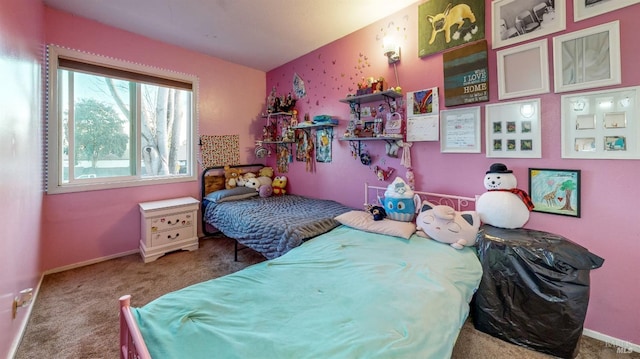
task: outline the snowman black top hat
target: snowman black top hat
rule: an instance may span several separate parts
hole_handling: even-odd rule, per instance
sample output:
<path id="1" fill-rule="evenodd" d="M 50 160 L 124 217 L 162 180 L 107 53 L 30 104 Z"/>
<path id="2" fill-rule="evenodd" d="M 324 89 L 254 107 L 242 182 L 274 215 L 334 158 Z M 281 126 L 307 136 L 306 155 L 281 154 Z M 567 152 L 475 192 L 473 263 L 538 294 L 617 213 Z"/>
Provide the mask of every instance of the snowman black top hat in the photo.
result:
<path id="1" fill-rule="evenodd" d="M 507 166 L 501 163 L 495 163 L 491 165 L 489 171 L 486 172 L 486 174 L 493 173 L 513 173 L 513 171 L 508 169 Z"/>

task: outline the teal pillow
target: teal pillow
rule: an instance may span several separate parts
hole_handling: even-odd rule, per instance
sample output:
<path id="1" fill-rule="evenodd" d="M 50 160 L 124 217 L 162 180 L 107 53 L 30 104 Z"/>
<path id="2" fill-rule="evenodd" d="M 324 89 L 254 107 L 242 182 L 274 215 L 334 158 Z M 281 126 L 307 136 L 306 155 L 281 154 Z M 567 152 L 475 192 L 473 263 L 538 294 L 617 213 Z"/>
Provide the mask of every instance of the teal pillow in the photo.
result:
<path id="1" fill-rule="evenodd" d="M 236 188 L 219 190 L 208 194 L 205 198 L 207 200 L 215 203 L 219 203 L 237 200 L 244 199 L 259 195 L 255 188 L 243 187 L 234 187 Z"/>

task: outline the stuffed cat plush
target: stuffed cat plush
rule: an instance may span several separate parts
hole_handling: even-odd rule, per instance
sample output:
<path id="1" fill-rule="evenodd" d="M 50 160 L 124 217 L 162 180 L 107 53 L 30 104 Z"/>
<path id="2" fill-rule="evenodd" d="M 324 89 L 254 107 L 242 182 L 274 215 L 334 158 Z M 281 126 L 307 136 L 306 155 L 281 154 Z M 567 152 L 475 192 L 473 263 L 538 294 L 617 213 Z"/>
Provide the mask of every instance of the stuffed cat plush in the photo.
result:
<path id="1" fill-rule="evenodd" d="M 452 207 L 444 205 L 436 205 L 424 200 L 416 220 L 417 231 L 416 234 L 420 236 L 430 238 L 440 242 L 447 243 L 454 248 L 461 249 L 467 246 L 473 246 L 475 243 L 480 224 L 480 219 L 476 211 L 467 211 L 461 212 L 455 211 Z"/>

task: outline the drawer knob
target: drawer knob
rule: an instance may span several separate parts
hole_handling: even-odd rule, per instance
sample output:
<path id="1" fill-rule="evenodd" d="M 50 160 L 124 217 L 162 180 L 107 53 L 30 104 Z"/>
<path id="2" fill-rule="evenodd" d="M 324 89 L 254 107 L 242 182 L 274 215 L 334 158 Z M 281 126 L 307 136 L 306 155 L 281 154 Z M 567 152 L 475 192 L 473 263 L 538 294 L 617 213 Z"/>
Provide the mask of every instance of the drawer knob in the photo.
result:
<path id="1" fill-rule="evenodd" d="M 174 239 L 178 238 L 180 234 L 178 233 L 177 232 L 175 236 L 169 235 L 171 234 L 167 235 L 167 239 Z"/>

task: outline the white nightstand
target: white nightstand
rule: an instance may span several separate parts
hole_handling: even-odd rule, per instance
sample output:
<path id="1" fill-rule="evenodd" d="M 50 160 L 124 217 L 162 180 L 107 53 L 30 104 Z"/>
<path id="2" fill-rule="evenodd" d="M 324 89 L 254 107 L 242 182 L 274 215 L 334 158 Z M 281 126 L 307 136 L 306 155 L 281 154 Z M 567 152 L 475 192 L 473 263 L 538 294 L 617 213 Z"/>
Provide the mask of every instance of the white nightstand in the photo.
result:
<path id="1" fill-rule="evenodd" d="M 197 214 L 199 201 L 191 197 L 185 197 L 149 202 L 139 203 L 141 215 L 141 228 L 140 253 L 145 263 L 152 262 L 168 252 L 178 250 L 196 250 L 199 246 L 197 234 Z"/>

